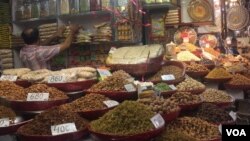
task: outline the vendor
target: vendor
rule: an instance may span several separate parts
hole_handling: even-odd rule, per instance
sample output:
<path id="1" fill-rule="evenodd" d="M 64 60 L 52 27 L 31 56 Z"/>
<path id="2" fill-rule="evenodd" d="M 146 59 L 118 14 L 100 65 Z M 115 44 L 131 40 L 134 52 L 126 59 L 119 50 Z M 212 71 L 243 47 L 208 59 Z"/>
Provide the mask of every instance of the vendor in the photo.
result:
<path id="1" fill-rule="evenodd" d="M 24 66 L 33 70 L 46 69 L 50 69 L 49 61 L 55 56 L 59 54 L 61 52 L 70 47 L 73 40 L 80 27 L 77 25 L 72 25 L 71 24 L 70 29 L 71 30 L 69 35 L 63 43 L 55 45 L 49 46 L 48 45 L 50 42 L 62 35 L 66 28 L 63 26 L 59 28 L 57 32 L 48 39 L 42 43 L 39 38 L 39 30 L 36 28 L 29 28 L 24 30 L 21 35 L 26 45 L 21 49 L 20 53 L 20 57 L 22 62 Z"/>

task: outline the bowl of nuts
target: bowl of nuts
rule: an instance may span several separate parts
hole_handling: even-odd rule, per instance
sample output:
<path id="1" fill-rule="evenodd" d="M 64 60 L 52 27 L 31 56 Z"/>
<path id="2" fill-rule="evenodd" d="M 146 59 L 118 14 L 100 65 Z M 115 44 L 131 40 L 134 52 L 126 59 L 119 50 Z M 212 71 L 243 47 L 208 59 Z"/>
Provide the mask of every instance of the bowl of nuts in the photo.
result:
<path id="1" fill-rule="evenodd" d="M 205 91 L 206 88 L 205 85 L 198 81 L 190 77 L 186 77 L 186 79 L 182 82 L 180 83 L 176 86 L 179 92 L 190 92 L 192 94 L 199 94 Z"/>
<path id="2" fill-rule="evenodd" d="M 209 73 L 209 69 L 205 66 L 201 64 L 193 62 L 190 62 L 192 63 L 186 65 L 186 74 L 187 74 L 192 77 L 196 78 L 196 77 L 200 78 L 198 77 L 203 77 L 205 76 Z"/>
<path id="3" fill-rule="evenodd" d="M 191 110 L 193 110 L 199 107 L 202 103 L 203 102 L 201 98 L 199 97 L 201 96 L 195 95 L 190 94 L 192 93 L 186 92 L 178 92 L 174 94 L 169 98 L 169 99 L 177 103 L 180 107 L 182 111 Z"/>

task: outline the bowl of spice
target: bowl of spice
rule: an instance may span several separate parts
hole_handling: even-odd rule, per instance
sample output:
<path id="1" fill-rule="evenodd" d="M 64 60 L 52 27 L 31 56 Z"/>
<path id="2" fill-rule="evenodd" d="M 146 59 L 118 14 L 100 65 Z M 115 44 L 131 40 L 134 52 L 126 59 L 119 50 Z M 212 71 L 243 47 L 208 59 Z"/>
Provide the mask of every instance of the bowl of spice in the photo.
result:
<path id="1" fill-rule="evenodd" d="M 190 62 L 192 63 L 186 65 L 186 74 L 190 76 L 195 78 L 198 77 L 203 77 L 205 76 L 209 73 L 209 69 L 205 66 L 201 64 L 193 62 Z"/>
<path id="2" fill-rule="evenodd" d="M 166 123 L 168 123 L 176 119 L 179 115 L 181 110 L 177 103 L 174 102 L 169 99 L 159 98 L 161 97 L 154 97 L 156 98 L 151 98 L 139 99 L 138 102 L 150 107 L 149 108 L 153 111 L 153 112 L 161 114 L 164 119 Z"/>
<path id="3" fill-rule="evenodd" d="M 166 61 L 162 63 L 162 68 L 155 74 L 151 76 L 146 80 L 154 83 L 154 84 L 162 82 L 169 84 L 177 84 L 185 79 L 185 67 L 183 63 L 182 62 L 174 61 Z"/>
<path id="4" fill-rule="evenodd" d="M 206 75 L 205 80 L 211 82 L 216 82 L 221 83 L 229 81 L 232 77 L 232 75 L 225 70 L 225 69 L 221 67 L 217 67 L 215 68 Z"/>
<path id="5" fill-rule="evenodd" d="M 21 117 L 17 115 L 16 114 L 13 110 L 9 108 L 4 106 L 0 106 L 0 118 L 1 122 L 0 127 L 0 136 L 10 134 L 12 134 L 16 132 L 18 128 L 19 128 L 25 124 L 29 122 L 29 121 L 30 120 L 26 121 Z"/>
<path id="6" fill-rule="evenodd" d="M 96 138 L 101 140 L 112 141 L 110 140 L 123 141 L 127 141 L 150 140 L 155 137 L 159 135 L 164 129 L 164 125 L 165 125 L 164 119 L 160 120 L 157 125 L 153 124 L 153 121 L 155 121 L 155 113 L 149 108 L 143 104 L 133 101 L 126 101 L 121 104 L 112 110 L 107 113 L 103 116 L 97 120 L 91 122 L 89 128 L 90 133 Z"/>
<path id="7" fill-rule="evenodd" d="M 100 117 L 110 110 L 112 109 L 119 104 L 118 102 L 111 100 L 103 95 L 99 94 L 88 94 L 72 102 L 67 104 L 61 105 L 61 109 L 62 108 L 67 111 L 72 111 L 79 114 L 80 115 L 84 118 L 89 119 L 87 120 L 92 120 L 96 119 Z"/>
<path id="8" fill-rule="evenodd" d="M 106 95 L 104 96 L 111 98 L 109 99 L 115 100 L 119 102 L 121 102 L 125 100 L 133 100 L 137 99 L 137 91 L 131 80 L 134 80 L 130 75 L 122 70 L 121 70 L 113 73 L 112 76 L 109 76 L 105 79 L 94 85 L 89 89 L 83 92 L 86 93 L 96 93 Z M 130 88 L 128 89 L 127 90 L 126 85 L 130 85 Z"/>
<path id="9" fill-rule="evenodd" d="M 66 111 L 58 107 L 54 107 L 36 116 L 32 121 L 18 129 L 17 134 L 19 136 L 22 141 L 43 141 L 47 140 L 52 141 L 71 141 L 78 140 L 83 138 L 88 134 L 87 129 L 88 122 L 83 118 L 81 117 L 76 113 L 70 111 Z"/>
<path id="10" fill-rule="evenodd" d="M 173 94 L 177 92 L 177 88 L 171 86 L 165 83 L 159 83 L 155 85 L 154 88 L 155 91 L 159 92 L 162 97 L 167 98 L 171 96 Z"/>
<path id="11" fill-rule="evenodd" d="M 66 103 L 68 101 L 68 97 L 61 91 L 55 88 L 47 86 L 48 85 L 42 84 L 35 84 L 37 85 L 33 85 L 28 88 L 21 90 L 16 94 L 12 93 L 12 94 L 6 96 L 5 98 L 12 108 L 16 110 L 17 111 L 42 111 L 50 108 L 56 106 Z"/>

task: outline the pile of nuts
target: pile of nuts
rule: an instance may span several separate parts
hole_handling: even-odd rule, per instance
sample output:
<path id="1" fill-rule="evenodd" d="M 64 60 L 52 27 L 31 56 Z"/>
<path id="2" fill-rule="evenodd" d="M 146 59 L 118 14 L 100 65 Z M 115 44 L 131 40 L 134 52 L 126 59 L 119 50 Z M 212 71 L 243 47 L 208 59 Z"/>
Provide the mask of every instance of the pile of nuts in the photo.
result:
<path id="1" fill-rule="evenodd" d="M 92 86 L 92 87 L 88 90 L 93 92 L 112 91 L 126 91 L 125 87 L 123 86 L 130 83 L 128 79 L 132 78 L 129 74 L 122 70 L 115 72 L 110 76 L 96 84 Z"/>
<path id="2" fill-rule="evenodd" d="M 165 99 L 158 97 L 154 97 L 156 98 L 151 98 L 139 99 L 138 102 L 143 103 L 141 104 L 147 105 L 150 109 L 156 113 L 162 114 L 166 114 L 180 110 L 179 106 L 178 105 L 178 104 L 173 101 L 172 101 L 169 99 Z"/>
<path id="3" fill-rule="evenodd" d="M 190 78 L 192 77 L 186 77 L 186 78 L 183 82 L 179 83 L 176 87 L 177 87 L 178 91 L 189 91 L 198 90 L 205 89 L 205 85 L 200 82 L 196 81 L 197 80 Z"/>
<path id="4" fill-rule="evenodd" d="M 12 82 L 6 81 L 0 81 L 0 97 L 2 97 L 8 99 L 18 99 L 24 96 L 25 94 L 26 96 L 24 89 L 21 87 Z"/>
<path id="5" fill-rule="evenodd" d="M 228 79 L 232 78 L 232 75 L 225 70 L 225 69 L 221 67 L 216 67 L 218 68 L 215 68 L 211 71 L 210 71 L 206 77 L 206 78 L 211 79 Z"/>
<path id="6" fill-rule="evenodd" d="M 168 125 L 167 126 L 166 130 L 169 131 L 181 131 L 182 133 L 183 134 L 188 135 L 198 140 L 211 140 L 220 138 L 220 134 L 217 126 L 201 119 L 193 117 L 183 117 L 181 118 L 180 118 Z"/>
<path id="7" fill-rule="evenodd" d="M 232 97 L 230 96 L 225 92 L 220 90 L 214 89 L 206 89 L 206 91 L 201 94 L 202 98 L 203 98 L 204 102 L 209 102 L 213 103 L 222 102 L 232 102 Z"/>
<path id="8" fill-rule="evenodd" d="M 103 102 L 107 100 L 109 100 L 110 99 L 104 96 L 105 95 L 97 94 L 87 94 L 87 95 L 72 102 L 67 104 L 62 105 L 61 108 L 65 109 L 65 111 L 81 112 L 84 111 L 92 111 L 97 110 L 106 109 L 107 107 Z"/>
<path id="9" fill-rule="evenodd" d="M 250 85 L 250 79 L 240 74 L 237 74 L 233 75 L 233 77 L 228 83 L 232 85 Z"/>
<path id="10" fill-rule="evenodd" d="M 174 94 L 169 98 L 169 99 L 174 102 L 177 103 L 179 104 L 177 105 L 185 105 L 194 104 L 202 102 L 201 98 L 197 95 L 192 95 L 191 93 L 187 92 L 178 92 Z"/>
<path id="11" fill-rule="evenodd" d="M 88 123 L 86 120 L 81 117 L 76 113 L 74 113 L 71 111 L 66 111 L 58 107 L 54 107 L 36 116 L 32 121 L 18 129 L 18 133 L 20 134 L 27 135 L 32 135 L 36 136 L 43 135 L 52 135 L 51 130 L 51 126 L 69 123 L 75 123 L 76 127 L 78 131 L 85 129 Z"/>
<path id="12" fill-rule="evenodd" d="M 195 63 L 190 63 L 190 64 L 186 66 L 186 71 L 189 72 L 205 72 L 209 71 L 208 68 L 201 64 L 196 63 L 194 62 Z"/>
<path id="13" fill-rule="evenodd" d="M 163 66 L 160 71 L 159 71 L 154 75 L 147 80 L 150 81 L 160 81 L 162 80 L 161 76 L 164 75 L 170 75 L 170 74 L 174 75 L 176 79 L 178 79 L 182 77 L 183 77 L 183 69 L 179 67 L 172 65 L 168 65 L 170 66 Z"/>
<path id="14" fill-rule="evenodd" d="M 231 116 L 223 109 L 219 108 L 218 106 L 211 103 L 203 103 L 199 108 L 195 115 L 195 116 L 199 118 L 207 121 L 213 123 L 221 123 L 231 121 L 233 120 Z"/>

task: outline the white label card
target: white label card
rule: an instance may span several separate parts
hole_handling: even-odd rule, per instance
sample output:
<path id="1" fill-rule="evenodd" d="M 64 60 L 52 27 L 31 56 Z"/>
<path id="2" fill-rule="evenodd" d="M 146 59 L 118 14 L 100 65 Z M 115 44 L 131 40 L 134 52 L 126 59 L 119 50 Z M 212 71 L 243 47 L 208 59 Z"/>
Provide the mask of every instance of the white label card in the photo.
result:
<path id="1" fill-rule="evenodd" d="M 169 87 L 173 90 L 177 90 L 177 88 L 173 85 L 169 85 Z"/>
<path id="2" fill-rule="evenodd" d="M 17 80 L 17 76 L 11 75 L 3 75 L 0 77 L 0 81 L 16 81 Z"/>
<path id="3" fill-rule="evenodd" d="M 221 135 L 222 133 L 222 125 L 220 124 L 218 128 L 218 129 Z"/>
<path id="4" fill-rule="evenodd" d="M 75 123 L 65 123 L 67 124 L 63 124 L 51 126 L 51 132 L 53 136 L 65 134 L 75 132 L 77 131 Z"/>
<path id="5" fill-rule="evenodd" d="M 52 75 L 54 76 L 49 76 L 48 81 L 48 83 L 61 83 L 65 82 L 65 77 L 60 75 Z"/>
<path id="6" fill-rule="evenodd" d="M 159 128 L 163 127 L 165 124 L 165 122 L 163 118 L 160 114 L 158 114 L 156 115 L 150 119 L 153 124 L 155 127 L 156 128 L 158 129 Z"/>
<path id="7" fill-rule="evenodd" d="M 10 125 L 10 121 L 9 118 L 3 118 L 1 119 L 0 120 L 0 127 L 8 127 Z"/>
<path id="8" fill-rule="evenodd" d="M 117 49 L 115 47 L 111 47 L 110 52 L 109 50 L 109 54 L 113 54 Z"/>
<path id="9" fill-rule="evenodd" d="M 48 101 L 49 99 L 49 93 L 28 93 L 27 97 L 27 101 Z"/>
<path id="10" fill-rule="evenodd" d="M 175 76 L 171 74 L 167 75 L 162 75 L 161 77 L 163 81 L 168 81 L 175 80 Z"/>
<path id="11" fill-rule="evenodd" d="M 129 92 L 133 92 L 137 90 L 136 89 L 133 84 L 126 84 L 128 85 L 124 85 L 125 89 Z"/>
<path id="12" fill-rule="evenodd" d="M 112 76 L 111 72 L 109 70 L 105 69 L 97 69 L 98 72 L 101 78 L 101 80 L 103 80 L 109 76 Z"/>
<path id="13" fill-rule="evenodd" d="M 106 100 L 108 101 L 103 101 L 104 104 L 109 108 L 111 108 L 119 105 L 119 102 L 112 100 Z"/>
<path id="14" fill-rule="evenodd" d="M 235 122 L 237 118 L 237 113 L 232 111 L 228 114 L 232 117 L 232 118 Z"/>

